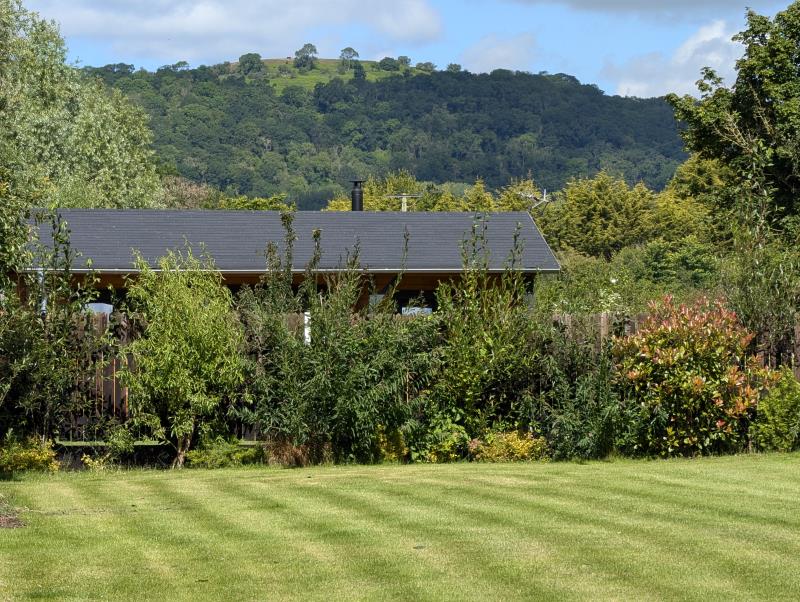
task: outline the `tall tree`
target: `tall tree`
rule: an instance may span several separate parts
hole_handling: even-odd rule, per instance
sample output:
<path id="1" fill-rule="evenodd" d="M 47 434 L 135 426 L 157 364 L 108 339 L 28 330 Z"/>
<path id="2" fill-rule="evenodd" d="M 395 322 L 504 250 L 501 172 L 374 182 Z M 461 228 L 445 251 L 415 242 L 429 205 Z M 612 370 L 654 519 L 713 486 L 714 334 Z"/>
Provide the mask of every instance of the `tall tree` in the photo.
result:
<path id="1" fill-rule="evenodd" d="M 352 66 L 353 60 L 359 58 L 359 54 L 356 50 L 351 47 L 347 47 L 342 49 L 340 55 L 340 61 L 345 70 L 349 70 Z"/>
<path id="2" fill-rule="evenodd" d="M 19 0 L 0 0 L 0 145 L 0 160 L 11 194 L 31 205 L 90 206 L 151 206 L 157 198 L 158 184 L 151 148 L 151 134 L 143 111 L 133 106 L 119 91 L 107 91 L 101 83 L 88 78 L 66 63 L 66 48 L 56 26 L 24 8 Z"/>
<path id="3" fill-rule="evenodd" d="M 796 247 L 800 229 L 800 52 L 800 1 L 795 1 L 772 19 L 751 11 L 747 12 L 747 28 L 733 38 L 744 45 L 744 54 L 736 64 L 737 74 L 735 82 L 729 89 L 712 69 L 705 69 L 699 83 L 700 99 L 670 95 L 667 100 L 675 107 L 676 116 L 687 124 L 683 136 L 688 147 L 702 158 L 718 161 L 733 174 L 726 199 L 735 219 L 730 220 L 735 252 L 728 282 L 728 297 L 746 326 L 757 334 L 756 342 L 766 357 L 777 364 L 791 360 L 796 342 L 794 327 L 800 313 L 800 256 Z"/>
<path id="4" fill-rule="evenodd" d="M 768 199 L 762 208 L 770 213 L 775 223 L 800 213 L 800 47 L 800 2 L 796 1 L 772 19 L 751 11 L 747 12 L 747 28 L 733 38 L 744 45 L 744 56 L 736 63 L 737 75 L 732 87 L 726 87 L 723 81 L 713 70 L 706 68 L 699 84 L 700 102 L 691 96 L 668 95 L 667 100 L 675 107 L 676 116 L 687 124 L 683 137 L 688 147 L 705 159 L 717 159 L 740 175 L 740 184 L 749 190 L 747 196 Z"/>
<path id="5" fill-rule="evenodd" d="M 551 244 L 564 248 L 571 248 L 587 255 L 609 259 L 614 253 L 629 245 L 643 242 L 647 236 L 651 213 L 655 204 L 655 195 L 641 183 L 632 188 L 622 179 L 602 171 L 593 179 L 571 180 L 563 191 L 561 200 L 544 209 L 538 220 Z"/>
<path id="6" fill-rule="evenodd" d="M 239 57 L 239 69 L 242 74 L 249 75 L 262 72 L 265 68 L 259 53 L 248 53 Z"/>
<path id="7" fill-rule="evenodd" d="M 310 43 L 306 43 L 299 49 L 295 52 L 294 67 L 303 71 L 314 69 L 316 62 L 318 52 L 316 46 Z"/>

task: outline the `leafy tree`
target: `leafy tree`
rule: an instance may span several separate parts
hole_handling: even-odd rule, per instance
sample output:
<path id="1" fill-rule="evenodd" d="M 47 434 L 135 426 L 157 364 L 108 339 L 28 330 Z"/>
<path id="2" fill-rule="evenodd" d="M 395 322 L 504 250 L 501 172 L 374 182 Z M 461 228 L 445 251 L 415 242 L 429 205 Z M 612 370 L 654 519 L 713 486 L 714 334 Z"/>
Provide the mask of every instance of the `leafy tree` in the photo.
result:
<path id="1" fill-rule="evenodd" d="M 400 64 L 396 59 L 389 57 L 383 57 L 378 63 L 378 68 L 385 71 L 398 71 L 400 68 Z"/>
<path id="2" fill-rule="evenodd" d="M 402 55 L 401 55 L 397 57 L 398 64 L 403 68 L 409 68 L 411 64 L 411 60 L 408 56 Z"/>
<path id="3" fill-rule="evenodd" d="M 426 73 L 433 73 L 436 69 L 436 65 L 431 62 L 418 62 L 415 67 L 419 71 Z"/>
<path id="4" fill-rule="evenodd" d="M 484 181 L 479 178 L 474 185 L 466 190 L 462 198 L 462 209 L 466 211 L 477 212 L 489 212 L 495 210 L 495 201 L 494 196 L 491 192 L 487 190 Z"/>
<path id="5" fill-rule="evenodd" d="M 55 25 L 24 9 L 18 0 L 0 0 L 2 66 L 0 70 L 0 162 L 6 169 L 4 175 L 12 194 L 29 205 L 94 206 L 149 206 L 155 202 L 158 184 L 150 143 L 151 135 L 143 111 L 133 106 L 117 89 L 109 93 L 101 83 L 87 78 L 66 63 L 66 49 Z"/>
<path id="6" fill-rule="evenodd" d="M 746 29 L 734 37 L 744 45 L 744 56 L 736 63 L 737 79 L 729 89 L 711 69 L 705 69 L 699 87 L 701 98 L 669 96 L 677 117 L 687 123 L 683 136 L 688 147 L 703 159 L 719 161 L 731 179 L 722 200 L 727 204 L 728 224 L 734 242 L 730 300 L 746 326 L 757 334 L 756 345 L 776 364 L 792 361 L 791 350 L 796 342 L 793 325 L 800 313 L 800 257 L 795 247 L 800 231 L 800 104 L 798 100 L 800 92 L 800 2 L 794 2 L 772 19 L 748 10 Z"/>
<path id="7" fill-rule="evenodd" d="M 501 211 L 524 211 L 529 210 L 535 205 L 539 203 L 543 200 L 542 192 L 538 188 L 534 181 L 530 177 L 526 179 L 515 180 L 500 190 L 496 203 L 497 209 Z"/>
<path id="8" fill-rule="evenodd" d="M 294 67 L 302 71 L 309 71 L 315 68 L 317 57 L 317 48 L 312 43 L 307 43 L 295 52 Z"/>
<path id="9" fill-rule="evenodd" d="M 239 57 L 239 69 L 241 73 L 247 76 L 263 72 L 265 68 L 259 53 L 248 53 Z"/>
<path id="10" fill-rule="evenodd" d="M 209 421 L 222 411 L 223 402 L 230 401 L 241 382 L 242 370 L 240 355 L 242 340 L 241 328 L 232 310 L 231 293 L 223 284 L 212 260 L 207 257 L 197 258 L 188 250 L 184 253 L 171 252 L 158 261 L 158 270 L 153 269 L 141 256 L 135 260 L 139 276 L 128 284 L 128 302 L 135 318 L 143 324 L 143 334 L 127 346 L 126 351 L 134 358 L 133 367 L 125 372 L 124 379 L 130 388 L 130 410 L 133 423 L 150 429 L 154 436 L 170 441 L 175 445 L 176 456 L 172 466 L 181 467 L 197 431 L 203 433 L 209 428 Z"/>
<path id="11" fill-rule="evenodd" d="M 28 263 L 26 259 L 29 255 L 27 230 L 24 219 L 27 215 L 26 204 L 22 199 L 12 193 L 8 181 L 4 181 L 2 174 L 4 170 L 0 166 L 0 298 L 15 287 L 16 283 L 12 279 L 12 274 L 17 273 L 20 267 Z"/>
<path id="12" fill-rule="evenodd" d="M 701 96 L 699 103 L 691 96 L 668 95 L 667 99 L 674 107 L 678 118 L 688 125 L 682 134 L 689 148 L 705 159 L 717 159 L 730 168 L 743 179 L 742 186 L 750 189 L 751 194 L 767 194 L 766 209 L 774 213 L 769 219 L 779 220 L 797 215 L 800 210 L 800 107 L 797 100 L 800 95 L 800 74 L 797 69 L 800 58 L 800 2 L 795 2 L 771 19 L 748 10 L 747 28 L 733 38 L 744 45 L 744 55 L 737 63 L 737 78 L 729 89 L 712 69 L 705 69 L 699 85 Z"/>
<path id="13" fill-rule="evenodd" d="M 733 235 L 731 208 L 735 203 L 734 199 L 736 186 L 734 172 L 717 159 L 704 159 L 694 153 L 688 160 L 679 166 L 664 192 L 679 200 L 696 203 L 703 207 L 708 213 L 704 224 L 711 228 L 709 233 L 713 239 L 722 242 L 729 242 Z"/>
<path id="14" fill-rule="evenodd" d="M 357 82 L 361 82 L 366 81 L 366 72 L 362 64 L 358 61 L 354 61 L 353 66 L 353 79 Z"/>
<path id="15" fill-rule="evenodd" d="M 550 242 L 558 247 L 568 247 L 588 255 L 608 259 L 624 247 L 644 241 L 648 233 L 649 216 L 655 202 L 655 195 L 642 184 L 630 188 L 623 179 L 601 172 L 595 178 L 570 181 L 564 191 L 561 200 L 543 209 L 539 222 Z"/>
<path id="16" fill-rule="evenodd" d="M 351 47 L 347 47 L 342 49 L 340 55 L 340 64 L 346 71 L 352 68 L 354 60 L 359 58 L 359 54 L 356 50 Z"/>
<path id="17" fill-rule="evenodd" d="M 455 63 L 451 63 L 447 65 L 446 71 L 452 73 L 458 73 L 462 71 L 462 68 L 460 64 Z"/>

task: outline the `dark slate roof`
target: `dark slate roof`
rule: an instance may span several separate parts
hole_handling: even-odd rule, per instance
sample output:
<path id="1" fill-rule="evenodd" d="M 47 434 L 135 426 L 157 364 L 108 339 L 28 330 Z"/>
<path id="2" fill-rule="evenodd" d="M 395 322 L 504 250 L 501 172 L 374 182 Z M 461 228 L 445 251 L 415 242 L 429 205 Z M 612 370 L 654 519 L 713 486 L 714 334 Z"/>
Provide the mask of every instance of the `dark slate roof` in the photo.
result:
<path id="1" fill-rule="evenodd" d="M 294 228 L 297 238 L 294 248 L 294 270 L 303 270 L 313 254 L 313 230 L 320 229 L 322 254 L 320 269 L 331 270 L 340 267 L 348 252 L 359 242 L 361 264 L 373 272 L 395 272 L 401 267 L 405 230 L 409 233 L 406 267 L 407 272 L 457 272 L 462 268 L 461 242 L 469 238 L 474 224 L 486 219 L 486 237 L 491 270 L 502 270 L 513 246 L 513 236 L 519 224 L 523 249 L 521 267 L 527 271 L 551 271 L 560 269 L 557 261 L 529 214 L 522 212 L 493 213 L 482 216 L 470 213 L 406 212 L 322 212 L 300 211 L 295 213 Z M 58 211 L 69 226 L 71 247 L 81 255 L 75 262 L 75 269 L 85 268 L 87 259 L 92 258 L 92 268 L 100 272 L 132 272 L 132 251 L 136 248 L 151 265 L 169 249 L 180 249 L 187 241 L 196 249 L 202 243 L 221 271 L 234 273 L 263 272 L 265 268 L 264 251 L 269 240 L 281 245 L 285 235 L 279 211 L 147 210 L 62 209 Z"/>

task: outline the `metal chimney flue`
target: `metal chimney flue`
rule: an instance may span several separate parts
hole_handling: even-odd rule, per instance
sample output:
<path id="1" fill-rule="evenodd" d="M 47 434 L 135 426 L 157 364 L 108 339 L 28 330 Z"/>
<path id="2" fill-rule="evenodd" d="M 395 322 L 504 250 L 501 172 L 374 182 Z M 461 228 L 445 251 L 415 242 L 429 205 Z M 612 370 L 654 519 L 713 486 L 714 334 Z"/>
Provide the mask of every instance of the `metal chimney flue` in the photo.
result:
<path id="1" fill-rule="evenodd" d="M 365 180 L 352 180 L 353 186 L 351 193 L 351 211 L 363 211 L 363 190 L 362 185 Z"/>

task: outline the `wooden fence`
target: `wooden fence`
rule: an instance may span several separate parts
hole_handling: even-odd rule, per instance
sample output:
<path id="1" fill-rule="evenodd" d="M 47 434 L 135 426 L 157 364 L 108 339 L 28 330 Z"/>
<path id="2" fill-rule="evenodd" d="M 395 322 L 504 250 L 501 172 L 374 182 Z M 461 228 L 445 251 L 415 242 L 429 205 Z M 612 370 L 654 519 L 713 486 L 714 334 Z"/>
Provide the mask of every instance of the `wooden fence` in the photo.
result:
<path id="1" fill-rule="evenodd" d="M 125 367 L 133 367 L 131 357 L 119 357 L 119 354 L 110 353 L 106 356 L 101 354 L 96 363 L 92 396 L 90 408 L 69 417 L 69 422 L 62 428 L 62 438 L 69 440 L 83 440 L 94 437 L 92 430 L 97 424 L 106 421 L 125 422 L 129 416 L 129 391 L 120 380 L 120 374 Z M 594 345 L 598 351 L 609 337 L 636 334 L 647 315 L 625 316 L 608 313 L 586 316 L 556 315 L 553 320 L 572 337 Z M 303 314 L 286 314 L 286 326 L 298 336 L 304 336 L 305 319 Z M 795 349 L 791 357 L 794 373 L 800 380 L 800 323 L 795 327 Z M 257 434 L 247 425 L 238 423 L 235 428 L 237 436 L 244 439 L 256 438 Z M 109 316 L 98 313 L 94 318 L 94 327 L 103 333 L 109 326 Z M 759 353 L 759 358 L 764 365 L 775 366 L 774 359 Z M 123 327 L 123 332 L 116 334 L 123 347 L 128 334 Z"/>

